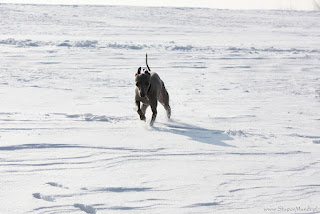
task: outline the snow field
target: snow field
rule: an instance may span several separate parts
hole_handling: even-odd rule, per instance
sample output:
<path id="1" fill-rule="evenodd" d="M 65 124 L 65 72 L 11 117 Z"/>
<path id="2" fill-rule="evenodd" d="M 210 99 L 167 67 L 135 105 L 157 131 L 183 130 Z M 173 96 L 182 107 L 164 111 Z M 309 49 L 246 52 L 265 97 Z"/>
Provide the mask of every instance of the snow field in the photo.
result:
<path id="1" fill-rule="evenodd" d="M 182 8 L 156 8 L 109 6 L 64 6 L 0 4 L 0 51 L 1 55 L 0 78 L 0 185 L 0 213 L 229 213 L 260 213 L 273 208 L 312 207 L 311 213 L 317 213 L 317 204 L 319 200 L 319 131 L 320 124 L 319 75 L 319 12 L 267 11 L 240 11 Z M 167 120 L 162 106 L 158 106 L 158 115 L 154 128 L 139 120 L 134 105 L 134 75 L 138 67 L 143 66 L 148 52 L 150 68 L 161 76 L 170 95 L 173 119 Z M 152 117 L 148 108 L 147 121 Z"/>

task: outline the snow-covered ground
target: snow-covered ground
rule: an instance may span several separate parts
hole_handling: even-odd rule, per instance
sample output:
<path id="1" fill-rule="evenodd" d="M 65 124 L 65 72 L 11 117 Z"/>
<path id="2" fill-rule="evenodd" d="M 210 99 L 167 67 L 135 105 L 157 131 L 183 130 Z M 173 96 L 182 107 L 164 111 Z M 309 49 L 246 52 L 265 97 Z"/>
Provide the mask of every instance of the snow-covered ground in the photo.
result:
<path id="1" fill-rule="evenodd" d="M 184 8 L 160 8 L 109 6 L 60 6 L 0 4 L 0 194 L 0 213 L 203 213 L 320 213 L 320 30 L 320 12 L 268 11 L 240 11 Z M 139 66 L 145 66 L 145 53 L 148 53 L 150 68 L 159 74 L 165 83 L 171 99 L 172 119 L 166 120 L 164 109 L 159 105 L 157 119 L 153 128 L 148 125 L 152 112 L 148 108 L 147 123 L 139 121 L 134 104 L 134 75 Z"/>
<path id="2" fill-rule="evenodd" d="M 257 0 L 196 0 L 198 1 L 192 0 L 160 0 L 102 0 L 47 0 L 43 1 L 35 0 L 0 0 L 0 3 L 4 3 L 41 4 L 83 5 L 121 5 L 161 7 L 199 7 L 204 8 L 227 9 L 257 9 L 290 10 L 319 10 L 320 0 Z"/>

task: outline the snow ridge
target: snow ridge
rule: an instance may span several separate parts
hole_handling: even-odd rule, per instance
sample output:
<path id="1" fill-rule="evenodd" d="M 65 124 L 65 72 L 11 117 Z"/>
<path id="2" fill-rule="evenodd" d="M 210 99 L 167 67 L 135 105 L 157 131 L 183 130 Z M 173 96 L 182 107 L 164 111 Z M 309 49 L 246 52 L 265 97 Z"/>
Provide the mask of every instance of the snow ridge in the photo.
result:
<path id="1" fill-rule="evenodd" d="M 200 46 L 196 46 L 188 44 L 176 44 L 172 41 L 167 44 L 136 44 L 132 42 L 126 42 L 122 43 L 116 42 L 106 42 L 94 40 L 90 40 L 72 41 L 68 40 L 62 41 L 36 41 L 29 39 L 22 40 L 18 40 L 13 38 L 9 38 L 4 40 L 0 40 L 0 45 L 10 45 L 14 46 L 27 48 L 28 47 L 41 47 L 50 46 L 72 48 L 78 48 L 113 49 L 136 50 L 158 50 L 178 52 L 204 52 L 202 51 L 210 52 L 214 52 L 221 53 L 225 52 L 236 53 L 247 53 L 251 54 L 266 53 L 273 53 L 284 54 L 291 53 L 295 54 L 304 53 L 320 53 L 320 49 L 305 49 L 293 48 L 287 49 L 277 48 L 272 46 L 267 48 L 263 48 L 249 47 L 251 48 L 228 46 L 230 47 L 222 47 Z"/>

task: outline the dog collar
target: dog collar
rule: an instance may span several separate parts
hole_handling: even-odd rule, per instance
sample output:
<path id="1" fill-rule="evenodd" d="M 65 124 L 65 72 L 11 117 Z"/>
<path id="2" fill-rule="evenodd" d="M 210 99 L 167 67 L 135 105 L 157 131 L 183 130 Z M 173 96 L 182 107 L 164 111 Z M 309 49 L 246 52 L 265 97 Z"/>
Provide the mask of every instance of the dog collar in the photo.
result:
<path id="1" fill-rule="evenodd" d="M 149 93 L 151 89 L 151 85 L 150 83 L 147 93 Z"/>

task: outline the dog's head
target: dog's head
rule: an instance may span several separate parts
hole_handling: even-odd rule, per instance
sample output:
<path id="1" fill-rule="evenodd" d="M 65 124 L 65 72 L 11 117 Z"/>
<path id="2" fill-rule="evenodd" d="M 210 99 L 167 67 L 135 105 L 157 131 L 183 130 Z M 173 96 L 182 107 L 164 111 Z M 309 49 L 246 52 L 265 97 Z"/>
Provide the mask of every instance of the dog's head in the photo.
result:
<path id="1" fill-rule="evenodd" d="M 148 70 L 143 69 L 143 72 L 141 72 L 141 67 L 139 67 L 137 73 L 135 75 L 135 80 L 137 89 L 138 87 L 140 97 L 145 97 L 147 94 L 150 88 L 150 78 L 151 80 L 150 74 Z"/>

